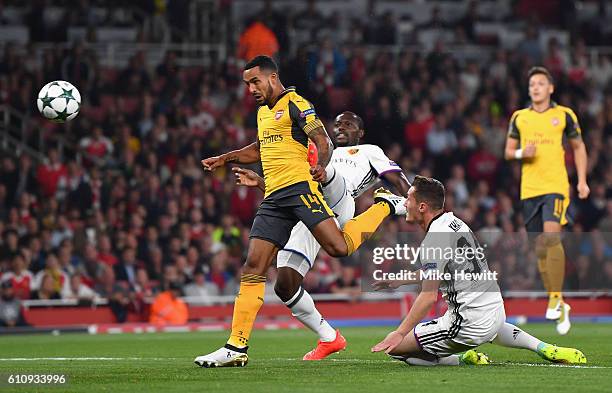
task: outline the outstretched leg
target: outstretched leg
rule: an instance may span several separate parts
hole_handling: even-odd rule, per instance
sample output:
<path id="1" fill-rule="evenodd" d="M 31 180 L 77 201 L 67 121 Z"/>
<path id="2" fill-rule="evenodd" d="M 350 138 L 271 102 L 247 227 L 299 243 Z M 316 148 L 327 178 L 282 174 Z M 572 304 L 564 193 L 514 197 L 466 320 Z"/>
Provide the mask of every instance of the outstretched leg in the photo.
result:
<path id="1" fill-rule="evenodd" d="M 569 364 L 582 363 L 586 363 L 586 358 L 582 352 L 573 348 L 558 347 L 554 345 L 546 343 L 527 333 L 516 326 L 509 323 L 505 322 L 500 329 L 493 343 L 507 347 L 525 349 L 531 350 L 536 353 L 541 357 L 552 362 Z"/>
<path id="2" fill-rule="evenodd" d="M 319 336 L 319 341 L 316 348 L 306 354 L 302 360 L 321 360 L 332 354 L 340 351 L 346 348 L 346 341 L 339 331 L 333 329 L 331 325 L 325 320 L 317 309 L 312 298 L 308 292 L 301 286 L 303 279 L 302 275 L 291 267 L 284 266 L 278 269 L 278 275 L 275 290 L 278 296 L 291 311 L 293 316 L 295 317 L 307 327 Z M 301 256 L 295 254 L 290 257 L 297 258 L 301 258 Z"/>

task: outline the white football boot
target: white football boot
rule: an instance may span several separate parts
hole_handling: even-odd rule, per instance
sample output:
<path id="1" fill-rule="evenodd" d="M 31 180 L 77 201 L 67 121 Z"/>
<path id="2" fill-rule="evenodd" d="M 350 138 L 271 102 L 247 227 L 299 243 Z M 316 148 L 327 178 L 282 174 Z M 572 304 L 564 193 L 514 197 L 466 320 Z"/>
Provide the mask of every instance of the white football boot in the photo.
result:
<path id="1" fill-rule="evenodd" d="M 248 356 L 246 352 L 240 352 L 225 346 L 209 354 L 196 357 L 194 363 L 199 366 L 204 368 L 225 367 L 244 367 L 248 362 Z"/>
<path id="2" fill-rule="evenodd" d="M 566 303 L 562 301 L 561 311 L 561 315 L 557 322 L 556 329 L 559 335 L 563 335 L 567 334 L 571 327 L 570 317 L 570 313 L 571 307 Z"/>
<path id="3" fill-rule="evenodd" d="M 546 312 L 545 317 L 548 320 L 557 320 L 561 318 L 563 305 L 564 304 L 561 300 L 561 298 L 550 298 L 548 304 Z"/>
<path id="4" fill-rule="evenodd" d="M 389 206 L 391 210 L 391 215 L 395 215 L 402 216 L 406 214 L 406 209 L 404 204 L 406 200 L 406 198 L 396 195 L 382 187 L 374 191 L 374 200 L 376 203 L 381 202 L 386 202 Z"/>

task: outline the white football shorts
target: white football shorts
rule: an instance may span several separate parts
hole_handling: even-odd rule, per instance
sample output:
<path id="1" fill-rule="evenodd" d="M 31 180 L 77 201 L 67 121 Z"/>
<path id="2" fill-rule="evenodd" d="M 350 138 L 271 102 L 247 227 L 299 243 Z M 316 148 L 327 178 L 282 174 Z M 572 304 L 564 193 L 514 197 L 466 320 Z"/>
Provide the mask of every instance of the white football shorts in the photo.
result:
<path id="1" fill-rule="evenodd" d="M 475 308 L 462 312 L 463 316 L 448 312 L 438 318 L 430 321 L 418 324 L 414 329 L 415 338 L 422 350 L 438 357 L 444 357 L 469 350 L 495 339 L 498 331 L 504 324 L 506 317 L 503 302 L 494 308 L 488 307 L 484 309 Z"/>

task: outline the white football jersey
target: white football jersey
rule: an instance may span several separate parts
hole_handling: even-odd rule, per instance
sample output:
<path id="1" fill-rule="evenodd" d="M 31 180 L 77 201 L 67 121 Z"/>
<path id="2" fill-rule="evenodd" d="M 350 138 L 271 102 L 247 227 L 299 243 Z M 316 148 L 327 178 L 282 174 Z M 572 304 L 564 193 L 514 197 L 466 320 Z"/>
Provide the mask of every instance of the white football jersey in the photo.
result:
<path id="1" fill-rule="evenodd" d="M 364 192 L 375 184 L 380 176 L 388 172 L 401 172 L 399 165 L 389 159 L 379 146 L 368 144 L 351 146 L 339 147 L 334 149 L 330 163 L 345 179 L 348 193 L 354 198 L 358 197 Z"/>
<path id="2" fill-rule="evenodd" d="M 421 265 L 422 274 L 439 274 L 445 276 L 440 281 L 440 290 L 449 307 L 449 312 L 461 315 L 465 318 L 471 311 L 475 312 L 504 304 L 495 276 L 489 269 L 484 251 L 471 229 L 451 212 L 446 212 L 433 219 L 421 244 L 419 251 L 419 261 Z"/>

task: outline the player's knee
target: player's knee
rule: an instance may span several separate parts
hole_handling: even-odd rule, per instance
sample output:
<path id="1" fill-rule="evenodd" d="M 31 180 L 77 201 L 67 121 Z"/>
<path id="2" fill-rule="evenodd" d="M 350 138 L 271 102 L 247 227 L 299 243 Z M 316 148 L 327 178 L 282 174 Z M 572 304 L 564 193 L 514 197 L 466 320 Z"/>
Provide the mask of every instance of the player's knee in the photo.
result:
<path id="1" fill-rule="evenodd" d="M 538 259 L 546 258 L 547 254 L 547 248 L 543 245 L 536 245 L 535 250 L 536 255 Z"/>
<path id="2" fill-rule="evenodd" d="M 559 233 L 545 233 L 544 236 L 544 243 L 547 248 L 553 247 L 560 243 L 561 242 L 561 238 Z"/>
<path id="3" fill-rule="evenodd" d="M 297 287 L 290 282 L 285 281 L 277 279 L 274 289 L 276 294 L 281 300 L 281 301 L 286 302 L 290 300 L 295 294 L 299 288 L 299 286 Z"/>
<path id="4" fill-rule="evenodd" d="M 242 274 L 251 274 L 264 276 L 266 273 L 266 269 L 265 262 L 259 258 L 255 258 L 249 255 L 246 260 L 242 270 Z"/>
<path id="5" fill-rule="evenodd" d="M 539 257 L 541 252 L 545 254 L 547 249 L 555 246 L 561 242 L 561 237 L 559 233 L 551 232 L 546 232 L 539 235 L 536 244 L 536 254 L 537 252 Z"/>

